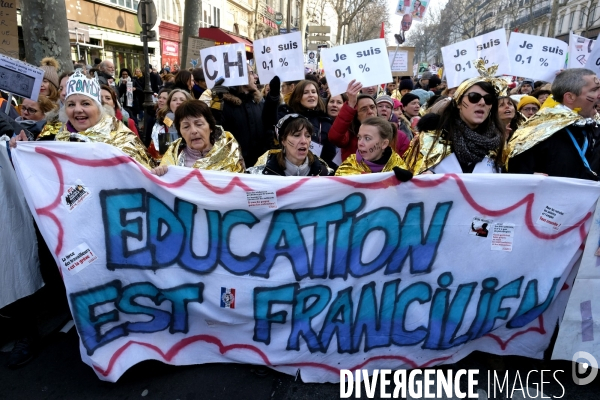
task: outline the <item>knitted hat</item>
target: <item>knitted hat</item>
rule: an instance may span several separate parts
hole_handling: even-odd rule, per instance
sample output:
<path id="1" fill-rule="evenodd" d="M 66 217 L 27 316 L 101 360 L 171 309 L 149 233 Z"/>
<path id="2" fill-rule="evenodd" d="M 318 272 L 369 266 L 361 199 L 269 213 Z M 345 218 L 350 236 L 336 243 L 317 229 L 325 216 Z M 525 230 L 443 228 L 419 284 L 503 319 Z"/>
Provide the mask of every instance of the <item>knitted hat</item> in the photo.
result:
<path id="1" fill-rule="evenodd" d="M 407 89 L 412 91 L 414 89 L 414 85 L 412 79 L 408 78 L 410 79 L 402 79 L 399 84 L 399 90 L 402 91 L 403 89 Z"/>
<path id="2" fill-rule="evenodd" d="M 421 105 L 424 105 L 434 94 L 433 92 L 422 90 L 424 89 L 416 89 L 411 92 L 411 94 L 418 96 Z"/>
<path id="3" fill-rule="evenodd" d="M 428 83 L 429 88 L 434 88 L 441 84 L 442 81 L 441 80 L 438 75 L 433 75 L 429 80 L 429 85 Z"/>
<path id="4" fill-rule="evenodd" d="M 66 99 L 68 99 L 71 95 L 78 94 L 86 96 L 97 102 L 98 105 L 101 106 L 101 89 L 97 78 L 87 78 L 83 73 L 81 69 L 77 69 L 73 75 L 69 77 L 66 86 Z"/>
<path id="5" fill-rule="evenodd" d="M 393 99 L 393 108 L 395 109 L 401 106 L 402 106 L 402 104 L 399 100 L 395 99 Z"/>
<path id="6" fill-rule="evenodd" d="M 406 93 L 403 97 L 402 95 L 401 102 L 404 107 L 405 107 L 411 102 L 415 100 L 419 100 L 419 97 L 411 92 L 410 93 Z"/>
<path id="7" fill-rule="evenodd" d="M 378 104 L 382 102 L 386 102 L 391 105 L 390 106 L 394 107 L 394 103 L 391 97 L 387 95 L 381 95 L 383 96 L 379 96 L 376 100 L 376 104 Z"/>
<path id="8" fill-rule="evenodd" d="M 537 105 L 538 108 L 541 108 L 541 104 L 539 102 L 535 97 L 527 95 L 523 95 L 525 96 L 522 96 L 518 104 L 517 109 L 519 111 L 525 106 L 529 104 L 533 104 Z"/>
<path id="9" fill-rule="evenodd" d="M 41 60 L 41 64 L 40 68 L 44 71 L 44 78 L 50 82 L 54 85 L 57 90 L 60 84 L 58 77 L 58 72 L 59 64 L 57 60 L 51 57 L 46 57 Z"/>

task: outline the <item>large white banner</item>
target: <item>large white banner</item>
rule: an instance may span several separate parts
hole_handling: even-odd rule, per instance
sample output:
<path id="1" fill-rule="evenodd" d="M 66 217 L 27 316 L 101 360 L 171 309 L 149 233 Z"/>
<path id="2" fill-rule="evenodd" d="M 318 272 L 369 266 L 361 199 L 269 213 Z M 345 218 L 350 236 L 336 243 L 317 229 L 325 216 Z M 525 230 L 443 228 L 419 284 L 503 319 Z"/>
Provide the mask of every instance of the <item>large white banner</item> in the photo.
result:
<path id="1" fill-rule="evenodd" d="M 580 253 L 600 190 L 599 183 L 531 175 L 478 174 L 421 176 L 400 184 L 391 172 L 347 177 L 294 178 L 240 175 L 172 167 L 162 179 L 155 176 L 114 147 L 99 143 L 20 143 L 14 157 L 20 181 L 42 231 L 62 270 L 75 323 L 81 339 L 81 357 L 102 379 L 115 381 L 134 364 L 149 358 L 176 365 L 221 362 L 263 364 L 292 375 L 299 371 L 304 382 L 339 382 L 339 369 L 419 368 L 457 361 L 473 351 L 541 357 L 565 304 L 560 298 L 568 275 Z"/>

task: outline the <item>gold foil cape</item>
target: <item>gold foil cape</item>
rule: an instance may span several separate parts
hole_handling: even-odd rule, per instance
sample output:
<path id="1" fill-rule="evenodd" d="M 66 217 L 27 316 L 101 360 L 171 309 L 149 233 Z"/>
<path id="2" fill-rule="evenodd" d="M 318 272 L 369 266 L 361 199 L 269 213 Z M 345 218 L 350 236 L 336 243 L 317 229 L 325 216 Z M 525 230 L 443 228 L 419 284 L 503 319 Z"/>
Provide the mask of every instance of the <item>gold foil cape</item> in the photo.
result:
<path id="1" fill-rule="evenodd" d="M 148 153 L 146 148 L 138 137 L 120 121 L 109 115 L 104 115 L 97 124 L 82 132 L 76 133 L 70 133 L 64 123 L 60 130 L 56 135 L 55 140 L 62 141 L 70 141 L 73 139 L 83 142 L 100 142 L 108 144 L 118 148 L 147 168 L 152 169 L 155 164 L 152 158 Z"/>
<path id="2" fill-rule="evenodd" d="M 57 135 L 60 130 L 62 127 L 63 123 L 57 120 L 51 122 L 50 121 L 45 124 L 44 127 L 36 139 L 37 140 L 48 137 Z"/>
<path id="3" fill-rule="evenodd" d="M 446 157 L 452 153 L 450 141 L 440 137 L 436 139 L 436 131 L 428 131 L 426 132 L 422 132 L 418 137 L 419 146 L 414 146 L 417 142 L 413 141 L 403 157 L 407 160 L 416 160 L 416 162 L 409 168 L 414 175 L 420 174 L 437 165 Z"/>
<path id="4" fill-rule="evenodd" d="M 193 168 L 206 170 L 231 172 L 238 173 L 244 173 L 245 167 L 240 147 L 237 141 L 230 132 L 225 131 L 219 126 L 222 132 L 220 138 L 216 141 L 206 157 L 198 159 L 194 163 Z M 184 152 L 178 150 L 183 139 L 180 138 L 171 144 L 161 159 L 160 165 L 170 165 L 185 166 L 186 161 Z"/>
<path id="5" fill-rule="evenodd" d="M 358 162 L 356 158 L 356 154 L 352 154 L 339 166 L 334 176 L 344 176 L 364 174 L 372 172 L 368 166 L 365 162 Z M 392 154 L 381 172 L 391 172 L 393 169 L 393 167 L 399 167 L 403 169 L 408 169 L 405 163 L 399 155 L 394 151 L 392 151 Z"/>
<path id="6" fill-rule="evenodd" d="M 512 136 L 508 144 L 508 159 L 505 164 L 508 169 L 508 160 L 520 154 L 552 136 L 556 132 L 584 118 L 569 108 L 559 104 L 553 107 L 547 107 L 542 109 L 523 124 Z"/>
<path id="7" fill-rule="evenodd" d="M 507 90 L 508 82 L 502 78 L 495 77 L 498 69 L 498 65 L 493 65 L 488 68 L 485 67 L 485 61 L 481 58 L 474 61 L 474 66 L 480 75 L 466 80 L 461 83 L 454 94 L 453 99 L 457 102 L 463 96 L 465 92 L 475 84 L 481 82 L 489 82 L 494 88 L 497 96 L 503 96 L 507 94 Z"/>

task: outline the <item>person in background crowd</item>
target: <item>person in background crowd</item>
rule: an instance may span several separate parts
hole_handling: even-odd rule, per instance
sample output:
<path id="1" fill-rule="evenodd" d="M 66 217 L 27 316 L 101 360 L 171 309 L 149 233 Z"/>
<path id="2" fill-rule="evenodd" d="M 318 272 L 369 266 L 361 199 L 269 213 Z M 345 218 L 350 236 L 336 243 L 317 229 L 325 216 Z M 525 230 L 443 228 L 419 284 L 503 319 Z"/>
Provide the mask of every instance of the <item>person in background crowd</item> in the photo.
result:
<path id="1" fill-rule="evenodd" d="M 481 76 L 469 79 L 461 83 L 453 97 L 453 101 L 445 107 L 436 130 L 431 132 L 420 132 L 418 141 L 409 150 L 405 156 L 409 169 L 415 174 L 428 173 L 491 173 L 500 172 L 503 165 L 504 144 L 502 131 L 504 127 L 498 118 L 498 102 L 497 93 L 505 90 L 506 84 L 504 80 L 490 76 L 488 71 L 483 71 L 483 60 L 479 59 L 477 64 L 481 67 Z"/>
<path id="2" fill-rule="evenodd" d="M 330 92 L 326 77 L 322 77 L 319 81 L 320 87 L 320 94 L 323 99 L 326 99 L 330 97 Z"/>
<path id="3" fill-rule="evenodd" d="M 342 160 L 344 160 L 356 152 L 358 146 L 357 135 L 362 121 L 368 118 L 377 116 L 377 106 L 373 97 L 366 94 L 358 94 L 362 88 L 362 84 L 353 79 L 348 85 L 346 93 L 348 97 L 348 101 L 344 103 L 329 132 L 329 141 L 336 146 L 341 149 Z"/>
<path id="4" fill-rule="evenodd" d="M 500 96 L 498 100 L 498 115 L 500 120 L 504 126 L 504 138 L 506 142 L 509 140 L 512 135 L 523 123 L 526 119 L 523 115 L 517 112 L 517 103 L 509 96 Z"/>
<path id="5" fill-rule="evenodd" d="M 332 169 L 338 168 L 334 160 L 336 153 L 336 147 L 328 140 L 328 134 L 333 122 L 331 118 L 327 115 L 325 105 L 319 94 L 318 84 L 311 80 L 304 80 L 297 84 L 289 100 L 289 103 L 280 105 L 277 112 L 279 119 L 288 114 L 294 113 L 302 115 L 313 124 L 312 151 L 317 157 L 321 157 Z"/>
<path id="6" fill-rule="evenodd" d="M 254 167 L 248 168 L 247 172 L 253 174 L 288 176 L 325 176 L 332 175 L 333 172 L 324 161 L 310 151 L 310 146 L 313 135 L 313 124 L 307 119 L 299 114 L 293 113 L 286 115 L 280 119 L 275 128 L 277 140 L 280 144 L 280 149 L 271 150 L 261 156 Z"/>
<path id="7" fill-rule="evenodd" d="M 434 75 L 429 71 L 425 71 L 421 76 L 421 77 L 415 85 L 414 88 L 417 89 L 422 89 L 426 91 L 430 90 L 429 89 L 429 82 L 430 78 Z"/>
<path id="8" fill-rule="evenodd" d="M 45 118 L 46 122 L 43 127 L 42 131 L 37 136 L 36 140 L 54 140 L 56 135 L 62 127 L 63 123 L 60 121 L 59 116 L 58 109 L 56 109 L 45 113 Z M 63 72 L 59 77 L 59 96 L 58 107 L 63 108 L 65 103 L 68 79 L 75 73 L 72 72 Z"/>
<path id="9" fill-rule="evenodd" d="M 58 77 L 58 72 L 59 64 L 57 60 L 51 57 L 47 57 L 42 59 L 40 68 L 44 71 L 44 75 L 42 83 L 40 87 L 40 95 L 46 96 L 52 101 L 58 103 L 60 95 L 59 91 L 59 87 L 60 83 Z"/>
<path id="10" fill-rule="evenodd" d="M 290 98 L 296 86 L 300 81 L 287 81 L 289 82 L 285 82 L 281 83 L 281 87 L 280 92 L 283 97 L 284 104 L 288 104 Z M 271 90 L 274 90 L 274 87 L 271 83 Z"/>
<path id="11" fill-rule="evenodd" d="M 408 126 L 413 126 L 413 119 L 419 116 L 421 104 L 420 102 L 420 98 L 411 91 L 402 97 L 401 102 L 404 111 L 403 116 L 408 124 Z M 408 138 L 412 140 L 412 135 Z"/>
<path id="12" fill-rule="evenodd" d="M 175 85 L 175 75 L 168 73 L 161 76 L 161 82 L 162 80 L 161 88 L 168 88 L 172 89 L 176 88 Z"/>
<path id="13" fill-rule="evenodd" d="M 113 88 L 107 85 L 101 85 L 101 100 L 103 106 L 108 106 L 113 112 L 113 116 L 118 120 L 122 122 L 126 126 L 134 133 L 139 136 L 138 131 L 133 119 L 130 116 L 128 112 L 124 110 L 122 112 L 119 102 L 118 102 L 116 93 Z"/>
<path id="14" fill-rule="evenodd" d="M 549 85 L 544 85 L 531 93 L 531 96 L 535 97 L 542 106 L 546 100 L 551 94 L 551 86 Z"/>
<path id="15" fill-rule="evenodd" d="M 398 89 L 397 89 L 392 93 L 391 97 L 394 99 L 401 100 L 402 96 L 410 92 L 414 89 L 414 84 L 411 78 L 409 77 L 401 77 L 400 81 L 398 85 Z"/>
<path id="16" fill-rule="evenodd" d="M 94 65 L 92 67 L 97 69 L 99 66 L 99 64 L 103 61 L 99 58 L 94 58 Z"/>
<path id="17" fill-rule="evenodd" d="M 169 165 L 174 165 L 193 168 L 217 171 L 236 172 L 242 173 L 246 170 L 239 145 L 231 133 L 223 131 L 222 127 L 218 126 L 209 108 L 204 102 L 197 100 L 187 100 L 180 105 L 175 112 L 174 119 L 174 125 L 180 137 L 171 144 L 163 156 L 159 166 L 152 170 L 154 174 L 161 176 L 167 173 Z"/>
<path id="18" fill-rule="evenodd" d="M 194 83 L 192 73 L 186 70 L 179 70 L 175 76 L 174 83 L 174 88 L 184 90 L 191 94 Z"/>
<path id="19" fill-rule="evenodd" d="M 403 108 L 402 103 L 398 100 L 394 98 L 393 99 L 393 113 L 394 113 L 400 122 L 400 117 L 403 113 Z"/>
<path id="20" fill-rule="evenodd" d="M 534 97 L 527 95 L 523 95 L 520 100 L 517 107 L 517 111 L 521 113 L 528 119 L 530 118 L 540 110 L 541 106 L 540 102 Z"/>
<path id="21" fill-rule="evenodd" d="M 128 113 L 128 117 L 132 119 L 136 130 L 133 132 L 137 133 L 138 117 L 139 112 L 142 108 L 139 101 L 140 97 L 139 94 L 144 92 L 138 80 L 132 76 L 130 70 L 126 68 L 120 69 L 120 79 L 118 87 L 118 99 L 121 99 L 120 102 L 123 109 Z M 131 78 L 133 93 L 132 91 L 131 103 L 129 103 L 127 95 L 127 80 Z M 142 105 L 143 103 L 143 95 L 142 97 Z"/>
<path id="22" fill-rule="evenodd" d="M 385 94 L 388 96 L 392 96 L 393 92 L 397 89 L 397 84 L 395 80 L 394 81 L 389 83 L 386 85 Z"/>
<path id="23" fill-rule="evenodd" d="M 348 101 L 348 96 L 344 93 L 334 96 L 329 96 L 326 101 L 326 109 L 328 116 L 335 120 L 340 111 L 343 106 L 344 102 Z"/>
<path id="24" fill-rule="evenodd" d="M 160 156 L 156 148 L 155 150 L 153 143 L 151 146 L 152 129 L 154 129 L 157 119 L 157 115 L 158 111 L 166 106 L 169 94 L 172 89 L 164 88 L 159 90 L 156 103 L 154 106 L 154 112 L 148 116 L 148 126 L 144 128 L 145 135 L 144 138 L 144 143 L 153 157 L 159 160 Z"/>
<path id="25" fill-rule="evenodd" d="M 55 140 L 77 142 L 101 142 L 115 146 L 150 170 L 155 164 L 140 139 L 130 130 L 114 117 L 110 115 L 110 110 L 103 107 L 101 103 L 99 82 L 96 78 L 89 79 L 79 69 L 69 79 L 67 83 L 67 90 L 65 106 L 60 111 L 60 117 L 65 123 L 56 135 Z M 22 131 L 18 136 L 12 138 L 10 144 L 12 148 L 17 147 L 17 142 L 28 139 Z"/>
<path id="26" fill-rule="evenodd" d="M 378 90 L 378 85 L 372 85 L 374 86 L 364 87 L 362 88 L 361 93 L 364 94 L 365 94 L 374 98 L 377 96 Z"/>
<path id="27" fill-rule="evenodd" d="M 533 87 L 534 83 L 532 79 L 526 78 L 521 82 L 521 83 L 517 91 L 517 94 L 521 94 L 526 95 L 524 94 L 529 94 L 533 91 Z"/>
<path id="28" fill-rule="evenodd" d="M 194 82 L 192 89 L 192 94 L 195 99 L 199 99 L 203 92 L 207 90 L 207 86 L 202 68 L 194 68 L 192 71 L 193 82 Z"/>
<path id="29" fill-rule="evenodd" d="M 401 123 L 393 112 L 393 99 L 387 95 L 382 95 L 377 98 L 376 101 L 378 116 L 391 123 L 395 130 L 394 134 L 390 141 L 390 145 L 399 155 L 403 155 L 408 148 L 410 144 L 406 131 L 410 131 L 410 127 L 405 126 L 402 122 Z"/>
<path id="30" fill-rule="evenodd" d="M 422 106 L 426 105 L 429 100 L 436 95 L 433 92 L 424 90 L 425 89 L 416 89 L 410 92 L 412 95 L 416 95 L 419 99 L 420 105 Z"/>
<path id="31" fill-rule="evenodd" d="M 436 95 L 441 95 L 441 93 L 445 88 L 446 87 L 442 84 L 442 80 L 435 74 L 433 74 L 429 81 L 429 91 L 434 93 Z"/>
<path id="32" fill-rule="evenodd" d="M 264 85 L 263 85 L 262 89 L 260 90 L 262 95 L 264 99 L 265 98 L 269 95 L 270 89 L 270 84 L 268 83 Z"/>
<path id="33" fill-rule="evenodd" d="M 134 74 L 135 78 L 139 78 L 138 79 L 142 77 L 143 75 L 141 68 L 137 67 L 136 69 L 135 67 Z"/>
<path id="34" fill-rule="evenodd" d="M 101 84 L 105 84 L 111 86 L 114 84 L 115 69 L 114 64 L 111 60 L 104 60 L 99 64 L 98 69 L 99 70 L 98 75 L 98 79 Z"/>
<path id="35" fill-rule="evenodd" d="M 45 96 L 39 95 L 37 101 L 33 101 L 25 98 L 21 105 L 21 116 L 14 120 L 34 135 L 35 140 L 39 135 L 45 126 L 47 118 L 46 115 L 52 112 L 52 117 L 58 109 L 58 105 Z M 17 135 L 19 132 L 15 132 Z"/>
<path id="36" fill-rule="evenodd" d="M 521 126 L 513 135 L 508 145 L 508 172 L 528 174 L 539 173 L 551 176 L 598 180 L 599 164 L 592 136 L 592 132 L 596 125 L 594 118 L 596 114 L 595 106 L 600 100 L 600 81 L 594 72 L 587 69 L 576 68 L 564 70 L 558 74 L 552 84 L 553 104 L 545 107 Z"/>
<path id="37" fill-rule="evenodd" d="M 372 117 L 364 120 L 361 124 L 358 134 L 358 147 L 356 153 L 351 155 L 345 159 L 336 172 L 336 176 L 343 176 L 363 174 L 368 173 L 393 172 L 399 180 L 404 182 L 412 178 L 412 174 L 406 170 L 407 166 L 399 155 L 395 152 L 390 144 L 394 133 L 392 125 L 387 121 L 380 117 Z"/>
<path id="38" fill-rule="evenodd" d="M 155 159 L 160 159 L 170 144 L 179 138 L 176 128 L 173 124 L 174 120 L 174 114 L 178 107 L 185 101 L 193 99 L 187 91 L 180 89 L 175 89 L 170 91 L 164 106 L 157 110 L 156 119 L 151 135 L 152 141 L 148 149 Z"/>

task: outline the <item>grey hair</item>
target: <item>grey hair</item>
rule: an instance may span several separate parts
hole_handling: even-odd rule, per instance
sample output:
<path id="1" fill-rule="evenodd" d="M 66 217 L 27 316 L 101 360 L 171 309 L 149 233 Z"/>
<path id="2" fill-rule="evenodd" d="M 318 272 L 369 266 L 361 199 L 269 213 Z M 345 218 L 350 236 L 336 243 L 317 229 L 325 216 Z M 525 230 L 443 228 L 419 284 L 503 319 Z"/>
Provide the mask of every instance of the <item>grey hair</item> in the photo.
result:
<path id="1" fill-rule="evenodd" d="M 101 114 L 100 115 L 100 119 L 107 115 L 114 117 L 115 113 L 113 109 L 110 107 L 106 105 L 99 105 L 94 100 L 93 102 L 98 108 Z M 66 113 L 66 107 L 64 104 L 60 109 L 58 113 L 58 119 L 63 123 L 67 123 L 68 121 L 68 117 Z"/>
<path id="2" fill-rule="evenodd" d="M 582 68 L 575 68 L 573 69 L 567 69 L 558 74 L 552 84 L 552 90 L 551 90 L 554 100 L 562 104 L 564 96 L 567 92 L 573 93 L 577 96 L 581 95 L 582 90 L 586 83 L 583 79 L 583 77 L 592 75 L 596 77 L 596 73 L 591 70 Z"/>

